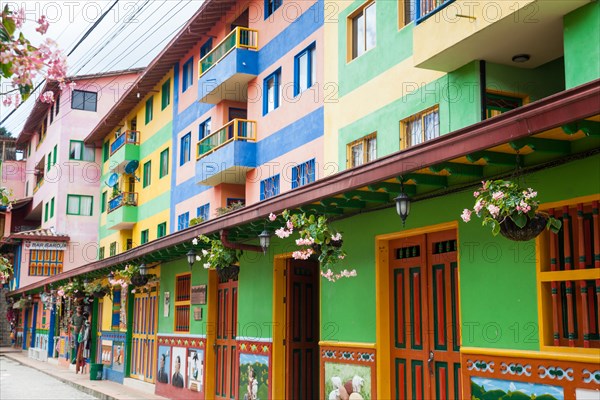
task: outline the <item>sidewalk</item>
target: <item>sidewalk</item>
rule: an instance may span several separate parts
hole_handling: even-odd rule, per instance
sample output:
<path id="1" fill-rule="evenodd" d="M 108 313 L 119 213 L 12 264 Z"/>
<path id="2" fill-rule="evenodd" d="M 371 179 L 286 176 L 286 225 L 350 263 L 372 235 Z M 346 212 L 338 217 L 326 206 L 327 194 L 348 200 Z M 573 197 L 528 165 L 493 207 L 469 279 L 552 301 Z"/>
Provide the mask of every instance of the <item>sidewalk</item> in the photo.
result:
<path id="1" fill-rule="evenodd" d="M 141 390 L 107 380 L 93 381 L 89 381 L 89 365 L 87 374 L 75 374 L 74 370 L 68 369 L 57 365 L 53 363 L 39 361 L 28 358 L 27 352 L 7 347 L 0 347 L 0 355 L 13 360 L 21 364 L 35 369 L 57 379 L 66 384 L 86 393 L 103 400 L 142 400 L 151 399 L 164 400 L 164 397 L 156 395 L 149 391 Z M 147 387 L 151 387 L 148 383 Z"/>

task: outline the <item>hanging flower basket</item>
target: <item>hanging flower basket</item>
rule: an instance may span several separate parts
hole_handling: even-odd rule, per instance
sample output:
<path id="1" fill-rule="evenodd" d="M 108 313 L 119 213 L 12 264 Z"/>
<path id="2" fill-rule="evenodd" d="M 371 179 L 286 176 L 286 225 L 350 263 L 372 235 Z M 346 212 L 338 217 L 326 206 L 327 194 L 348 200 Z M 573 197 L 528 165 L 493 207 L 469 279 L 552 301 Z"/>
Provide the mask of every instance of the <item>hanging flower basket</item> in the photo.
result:
<path id="1" fill-rule="evenodd" d="M 146 285 L 148 281 L 148 277 L 144 275 L 138 274 L 134 274 L 131 278 L 131 284 L 134 286 L 138 287 Z"/>
<path id="2" fill-rule="evenodd" d="M 93 293 L 93 297 L 96 298 L 101 299 L 105 297 L 107 293 L 107 292 L 103 290 L 101 291 L 97 291 Z"/>
<path id="3" fill-rule="evenodd" d="M 229 281 L 228 280 L 237 278 L 240 269 L 239 266 L 235 265 L 231 265 L 226 267 L 216 268 L 216 270 L 217 274 L 220 279 L 220 280 L 225 281 Z"/>
<path id="4" fill-rule="evenodd" d="M 514 223 L 512 219 L 507 218 L 500 223 L 500 234 L 508 239 L 515 241 L 528 241 L 533 239 L 542 233 L 546 228 L 548 221 L 548 216 L 538 213 L 532 218 L 527 217 L 527 222 L 521 229 Z"/>

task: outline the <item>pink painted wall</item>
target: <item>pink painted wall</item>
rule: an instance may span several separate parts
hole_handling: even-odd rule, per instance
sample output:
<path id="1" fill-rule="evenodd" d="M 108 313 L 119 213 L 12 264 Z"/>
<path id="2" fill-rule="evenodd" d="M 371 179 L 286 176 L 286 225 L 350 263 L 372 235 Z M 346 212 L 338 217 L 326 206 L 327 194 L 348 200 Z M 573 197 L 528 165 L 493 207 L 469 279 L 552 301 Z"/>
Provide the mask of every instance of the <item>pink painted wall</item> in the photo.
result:
<path id="1" fill-rule="evenodd" d="M 1 186 L 8 188 L 12 191 L 11 200 L 17 200 L 25 197 L 25 188 L 24 184 L 26 168 L 26 161 L 22 160 L 20 161 L 6 161 L 2 163 L 2 179 Z"/>

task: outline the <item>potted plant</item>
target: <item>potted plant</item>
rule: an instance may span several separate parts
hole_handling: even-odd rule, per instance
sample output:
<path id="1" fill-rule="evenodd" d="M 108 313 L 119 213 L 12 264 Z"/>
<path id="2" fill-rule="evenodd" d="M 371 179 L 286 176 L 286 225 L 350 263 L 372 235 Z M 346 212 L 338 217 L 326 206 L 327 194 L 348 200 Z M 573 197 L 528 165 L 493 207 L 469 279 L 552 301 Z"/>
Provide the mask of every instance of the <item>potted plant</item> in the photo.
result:
<path id="1" fill-rule="evenodd" d="M 114 272 L 114 277 L 108 280 L 112 286 L 119 285 L 123 288 L 128 288 L 126 287 L 130 285 L 137 286 L 142 286 L 148 283 L 149 276 L 142 274 L 139 266 L 130 264 L 126 265 L 124 269 Z"/>
<path id="2" fill-rule="evenodd" d="M 318 216 L 304 213 L 298 214 L 293 214 L 286 210 L 281 214 L 286 224 L 274 232 L 280 238 L 287 238 L 296 231 L 300 237 L 294 242 L 301 248 L 292 253 L 292 258 L 297 259 L 306 260 L 314 256 L 319 260 L 322 276 L 332 282 L 342 278 L 356 277 L 356 270 L 338 270 L 337 264 L 346 258 L 346 253 L 343 249 L 343 243 L 342 234 L 334 230 L 329 226 L 326 216 Z M 272 222 L 278 219 L 276 215 L 270 213 L 269 220 Z"/>
<path id="3" fill-rule="evenodd" d="M 191 242 L 195 245 L 204 244 L 204 247 L 209 247 L 201 249 L 201 255 L 197 255 L 197 260 L 202 262 L 205 269 L 214 268 L 221 279 L 222 280 L 227 280 L 235 278 L 239 272 L 238 262 L 242 251 L 225 247 L 219 239 L 212 239 L 204 235 L 200 235 Z"/>
<path id="4" fill-rule="evenodd" d="M 85 293 L 84 286 L 78 279 L 75 279 L 62 286 L 58 289 L 58 295 L 61 297 L 66 297 L 81 298 L 85 297 Z"/>
<path id="5" fill-rule="evenodd" d="M 92 281 L 93 282 L 84 283 L 84 290 L 87 295 L 91 297 L 100 298 L 104 297 L 111 292 L 111 288 L 108 284 L 104 283 L 103 279 L 99 278 Z"/>
<path id="6" fill-rule="evenodd" d="M 537 200 L 537 192 L 530 188 L 525 188 L 514 182 L 505 180 L 483 181 L 482 186 L 473 193 L 476 200 L 473 210 L 476 215 L 483 219 L 482 225 L 491 227 L 494 237 L 499 233 L 510 240 L 519 241 L 527 241 L 536 237 L 545 229 L 549 229 L 554 233 L 558 233 L 562 225 L 561 221 L 543 212 L 538 212 L 539 204 Z M 464 209 L 461 217 L 464 222 L 469 222 L 473 212 L 469 209 Z"/>

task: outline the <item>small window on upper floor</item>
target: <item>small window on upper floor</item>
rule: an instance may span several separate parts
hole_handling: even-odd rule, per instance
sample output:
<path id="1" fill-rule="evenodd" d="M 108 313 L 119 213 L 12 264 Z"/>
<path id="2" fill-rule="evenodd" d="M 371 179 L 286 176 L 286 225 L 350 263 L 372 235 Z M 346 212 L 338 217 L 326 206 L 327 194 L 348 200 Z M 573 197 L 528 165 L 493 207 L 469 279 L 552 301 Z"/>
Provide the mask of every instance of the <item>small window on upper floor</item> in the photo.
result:
<path id="1" fill-rule="evenodd" d="M 143 187 L 144 188 L 148 187 L 151 183 L 151 161 L 149 161 L 143 164 Z"/>
<path id="2" fill-rule="evenodd" d="M 142 231 L 141 232 L 141 244 L 144 244 L 148 242 L 149 240 L 149 230 L 147 229 Z"/>
<path id="3" fill-rule="evenodd" d="M 265 10 L 264 14 L 264 18 L 267 19 L 270 15 L 282 5 L 283 1 L 284 0 L 265 0 L 264 3 Z"/>
<path id="4" fill-rule="evenodd" d="M 294 58 L 294 95 L 296 96 L 309 88 L 316 83 L 316 70 L 315 43 L 313 43 L 305 49 Z"/>
<path id="5" fill-rule="evenodd" d="M 163 110 L 168 106 L 169 106 L 171 100 L 170 96 L 170 79 L 169 79 L 162 85 L 161 94 L 161 110 Z"/>
<path id="6" fill-rule="evenodd" d="M 167 235 L 167 229 L 166 222 L 162 222 L 164 223 L 160 223 L 157 227 L 157 238 L 159 238 L 163 237 Z"/>
<path id="7" fill-rule="evenodd" d="M 280 175 L 278 174 L 261 181 L 260 186 L 260 200 L 264 200 L 275 196 L 280 193 Z"/>
<path id="8" fill-rule="evenodd" d="M 145 114 L 145 124 L 147 124 L 151 122 L 153 118 L 153 96 L 152 96 L 146 101 Z"/>
<path id="9" fill-rule="evenodd" d="M 401 28 L 409 24 L 415 20 L 416 12 L 416 0 L 399 0 L 398 4 L 399 18 L 399 27 Z"/>
<path id="10" fill-rule="evenodd" d="M 197 212 L 196 217 L 198 218 L 202 218 L 202 221 L 206 221 L 209 220 L 210 216 L 209 211 L 210 213 L 210 202 L 206 204 L 201 206 L 197 208 Z"/>
<path id="11" fill-rule="evenodd" d="M 189 60 L 184 63 L 182 71 L 182 92 L 185 92 L 189 87 L 193 85 L 193 58 L 192 56 Z"/>
<path id="12" fill-rule="evenodd" d="M 279 107 L 281 94 L 280 87 L 280 83 L 281 69 L 279 69 L 273 73 L 266 78 L 265 77 L 263 88 L 264 93 L 263 102 L 263 116 L 271 112 Z"/>
<path id="13" fill-rule="evenodd" d="M 78 90 L 73 90 L 72 92 L 71 105 L 72 109 L 84 110 L 89 111 L 97 111 L 97 93 L 93 92 Z"/>
<path id="14" fill-rule="evenodd" d="M 189 227 L 189 211 L 178 216 L 178 230 L 183 230 Z"/>
<path id="15" fill-rule="evenodd" d="M 508 111 L 521 107 L 524 103 L 524 98 L 516 95 L 508 94 L 501 94 L 487 91 L 486 94 L 486 112 L 487 118 L 491 118 L 501 114 Z"/>
<path id="16" fill-rule="evenodd" d="M 377 137 L 375 132 L 347 145 L 347 167 L 350 168 L 356 167 L 375 160 L 377 157 Z"/>
<path id="17" fill-rule="evenodd" d="M 79 141 L 71 140 L 70 143 L 69 155 L 69 159 L 74 160 L 87 161 L 91 162 L 95 161 L 95 147 L 85 146 L 83 141 Z"/>
<path id="18" fill-rule="evenodd" d="M 200 57 L 201 59 L 209 53 L 212 49 L 212 38 L 210 38 L 201 46 L 200 53 Z"/>
<path id="19" fill-rule="evenodd" d="M 351 55 L 350 60 L 355 59 L 376 46 L 376 2 L 368 2 L 349 16 L 349 29 L 351 29 L 351 36 L 352 40 L 351 47 Z"/>
<path id="20" fill-rule="evenodd" d="M 188 133 L 182 137 L 180 141 L 180 166 L 181 166 L 190 161 L 191 153 L 191 133 Z"/>
<path id="21" fill-rule="evenodd" d="M 164 176 L 168 175 L 169 169 L 169 149 L 167 148 L 160 153 L 160 158 L 159 175 L 159 179 L 164 177 Z"/>
<path id="22" fill-rule="evenodd" d="M 401 149 L 405 149 L 432 139 L 439 137 L 440 133 L 439 112 L 438 106 L 425 110 L 401 121 Z"/>
<path id="23" fill-rule="evenodd" d="M 211 134 L 211 118 L 209 118 L 202 122 L 199 126 L 199 134 L 198 139 L 201 140 Z"/>
<path id="24" fill-rule="evenodd" d="M 294 189 L 305 185 L 314 182 L 316 177 L 315 170 L 315 159 L 313 159 L 299 164 L 292 169 L 292 189 Z"/>

